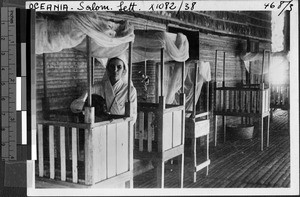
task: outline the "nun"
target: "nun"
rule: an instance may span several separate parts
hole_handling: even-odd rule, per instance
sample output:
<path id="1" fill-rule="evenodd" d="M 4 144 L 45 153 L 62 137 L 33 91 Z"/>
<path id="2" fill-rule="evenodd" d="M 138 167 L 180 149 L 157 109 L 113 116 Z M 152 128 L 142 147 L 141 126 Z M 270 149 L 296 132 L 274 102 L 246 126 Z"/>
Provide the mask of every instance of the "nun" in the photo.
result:
<path id="1" fill-rule="evenodd" d="M 132 82 L 128 82 L 128 70 L 127 59 L 124 54 L 119 56 L 108 59 L 106 67 L 106 71 L 101 82 L 94 85 L 91 90 L 91 94 L 101 96 L 104 100 L 105 105 L 106 103 L 105 109 L 106 113 L 113 115 L 125 115 L 125 104 L 128 99 L 128 85 L 132 86 L 131 87 L 130 100 L 131 104 L 131 108 L 133 116 L 133 122 L 137 121 L 136 120 L 137 114 L 137 93 L 135 88 Z M 72 102 L 70 106 L 72 113 L 78 113 L 82 112 L 86 101 L 88 96 L 88 92 L 86 89 L 83 94 L 77 99 Z"/>

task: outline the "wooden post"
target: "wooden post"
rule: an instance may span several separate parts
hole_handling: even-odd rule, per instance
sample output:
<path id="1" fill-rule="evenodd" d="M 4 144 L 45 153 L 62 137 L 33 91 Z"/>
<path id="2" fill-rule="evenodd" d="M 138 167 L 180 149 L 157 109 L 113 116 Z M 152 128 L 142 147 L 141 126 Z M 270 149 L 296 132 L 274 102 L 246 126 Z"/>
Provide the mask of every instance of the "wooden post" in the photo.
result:
<path id="1" fill-rule="evenodd" d="M 155 63 L 155 67 L 157 75 L 155 77 L 156 84 L 155 93 L 155 103 L 159 103 L 159 94 L 160 96 L 161 88 L 160 90 L 161 84 L 160 85 L 161 81 L 160 80 L 161 76 L 160 78 L 161 73 L 160 72 L 160 67 L 163 65 L 161 65 L 157 63 L 156 65 Z"/>
<path id="2" fill-rule="evenodd" d="M 263 52 L 262 62 L 262 66 L 261 77 L 261 83 L 264 83 L 263 74 L 264 76 L 263 71 L 264 73 L 264 69 L 265 61 L 264 63 L 265 59 L 265 49 Z"/>
<path id="3" fill-rule="evenodd" d="M 223 124 L 222 122 L 223 126 L 224 138 L 224 142 L 226 142 L 226 136 L 227 138 L 226 133 L 226 116 L 223 115 Z"/>
<path id="4" fill-rule="evenodd" d="M 161 76 L 161 96 L 164 96 L 164 48 L 161 48 L 161 68 L 160 66 L 161 70 L 160 74 Z"/>
<path id="5" fill-rule="evenodd" d="M 95 67 L 94 69 L 95 65 L 95 59 L 96 58 L 92 57 L 91 68 L 91 75 L 92 79 L 91 77 L 92 85 L 93 87 L 94 84 L 94 71 Z"/>
<path id="6" fill-rule="evenodd" d="M 43 109 L 43 115 L 44 119 L 48 119 L 49 118 L 49 114 L 48 112 L 50 108 L 49 103 L 48 93 L 47 90 L 47 56 L 44 52 L 43 55 L 43 80 L 44 84 L 43 82 L 44 97 L 42 103 L 43 101 L 42 105 Z"/>
<path id="7" fill-rule="evenodd" d="M 87 72 L 88 88 L 88 107 L 91 107 L 92 105 L 91 88 L 92 90 L 92 80 L 91 63 L 91 38 L 88 36 L 86 36 L 86 40 L 87 54 Z"/>
<path id="8" fill-rule="evenodd" d="M 267 147 L 269 147 L 269 135 L 270 121 L 270 117 L 268 114 L 267 119 Z"/>
<path id="9" fill-rule="evenodd" d="M 217 52 L 218 52 L 216 49 L 215 56 L 215 75 L 214 90 L 214 104 L 215 102 L 214 110 L 216 110 L 217 102 L 217 94 L 216 96 L 217 90 L 216 92 L 217 84 Z M 214 115 L 214 124 L 215 122 L 214 131 L 214 136 L 215 146 L 217 146 L 217 115 Z"/>
<path id="10" fill-rule="evenodd" d="M 225 66 L 226 68 L 225 64 L 226 64 L 225 60 L 226 52 L 223 52 L 223 87 L 225 87 Z"/>
<path id="11" fill-rule="evenodd" d="M 223 52 L 223 80 L 222 85 L 224 89 L 225 87 L 225 67 L 226 69 L 225 64 L 226 64 L 225 61 L 226 52 Z M 227 98 L 227 93 L 226 95 L 227 91 L 225 89 L 223 92 L 223 110 L 227 110 L 226 102 Z M 224 138 L 224 143 L 226 140 L 226 116 L 223 115 L 223 124 L 222 122 L 223 126 Z"/>
<path id="12" fill-rule="evenodd" d="M 264 84 L 263 82 L 260 86 L 260 122 L 261 138 L 261 151 L 263 151 L 264 139 L 264 119 L 263 115 L 264 111 L 263 108 L 264 110 L 264 102 L 263 104 L 264 96 Z"/>
<path id="13" fill-rule="evenodd" d="M 193 108 L 192 117 L 194 118 L 196 115 L 196 93 L 197 87 L 196 89 L 197 84 L 198 72 L 199 67 L 198 69 L 198 65 L 199 64 L 195 63 L 195 75 L 194 79 L 193 92 L 194 92 L 193 99 Z"/>
<path id="14" fill-rule="evenodd" d="M 127 106 L 128 104 L 126 111 L 126 115 L 130 117 L 132 115 L 131 104 L 130 97 L 131 99 L 131 88 L 132 72 L 132 61 L 131 57 L 132 53 L 132 42 L 129 42 L 128 59 L 128 87 L 127 98 L 128 102 Z"/>
<path id="15" fill-rule="evenodd" d="M 264 141 L 264 128 L 263 130 L 264 126 L 264 121 L 263 123 L 264 119 L 262 113 L 260 116 L 260 124 L 261 138 L 261 151 L 263 151 Z"/>
<path id="16" fill-rule="evenodd" d="M 206 98 L 206 103 L 207 101 L 206 106 L 206 111 L 209 112 L 209 95 L 210 97 L 209 92 L 209 82 L 207 82 L 207 84 L 206 89 L 207 87 L 206 91 L 206 95 L 207 93 Z"/>
<path id="17" fill-rule="evenodd" d="M 179 163 L 180 184 L 180 188 L 183 188 L 184 170 L 184 151 L 183 151 L 180 158 L 178 163 Z M 180 96 L 180 105 L 185 105 L 186 102 L 185 97 L 184 88 L 185 88 L 184 84 L 185 78 L 185 62 L 183 62 L 182 67 L 182 92 Z M 181 118 L 182 123 L 181 124 L 182 126 L 181 131 L 182 129 L 181 143 L 184 147 L 185 137 L 185 107 L 182 111 Z M 194 73 L 197 75 L 198 72 Z"/>
<path id="18" fill-rule="evenodd" d="M 184 95 L 185 83 L 185 62 L 182 62 L 182 92 Z"/>
<path id="19" fill-rule="evenodd" d="M 227 90 L 223 90 L 222 93 L 223 91 L 223 109 L 221 110 L 226 111 L 227 111 Z M 225 60 L 226 52 L 223 52 L 223 76 L 222 87 L 225 88 Z"/>
<path id="20" fill-rule="evenodd" d="M 132 174 L 132 176 L 128 182 L 127 181 L 128 185 L 127 183 L 127 188 L 130 183 L 129 188 L 133 188 L 133 168 L 134 170 L 133 161 L 133 155 L 134 143 L 134 139 L 133 126 L 134 126 L 131 121 L 129 122 L 128 123 L 128 129 L 129 127 L 128 134 L 128 145 L 129 143 L 128 152 L 128 162 L 129 170 Z M 130 63 L 131 65 L 131 60 Z"/>
<path id="21" fill-rule="evenodd" d="M 92 129 L 85 129 L 85 142 L 84 146 L 85 158 L 85 183 L 86 185 L 90 185 L 94 184 L 94 178 L 93 173 L 94 169 L 93 162 L 93 154 L 92 133 Z M 87 70 L 88 90 L 88 107 L 84 107 L 85 113 L 85 120 L 84 118 L 85 123 L 89 123 L 93 124 L 95 119 L 95 116 L 94 107 L 90 107 L 92 106 L 92 98 L 91 93 L 92 85 L 92 81 L 91 74 L 92 76 L 91 69 L 91 40 L 89 36 L 86 36 L 87 54 Z"/>

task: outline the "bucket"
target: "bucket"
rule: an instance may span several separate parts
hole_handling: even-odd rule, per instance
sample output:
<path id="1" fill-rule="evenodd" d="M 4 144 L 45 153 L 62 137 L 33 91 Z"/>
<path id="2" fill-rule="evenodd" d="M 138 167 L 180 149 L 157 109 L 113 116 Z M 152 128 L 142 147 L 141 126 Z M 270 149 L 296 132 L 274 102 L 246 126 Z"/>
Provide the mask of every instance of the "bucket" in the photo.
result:
<path id="1" fill-rule="evenodd" d="M 229 137 L 233 139 L 252 139 L 253 137 L 254 125 L 246 124 L 238 124 L 234 125 L 230 125 L 227 127 L 228 131 Z"/>

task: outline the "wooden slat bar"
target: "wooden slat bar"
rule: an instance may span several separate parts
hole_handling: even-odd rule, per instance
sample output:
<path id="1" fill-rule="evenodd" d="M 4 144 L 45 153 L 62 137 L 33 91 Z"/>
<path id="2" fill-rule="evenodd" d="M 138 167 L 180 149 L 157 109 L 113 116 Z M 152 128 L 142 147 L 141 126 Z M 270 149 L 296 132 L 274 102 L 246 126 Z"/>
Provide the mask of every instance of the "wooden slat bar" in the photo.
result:
<path id="1" fill-rule="evenodd" d="M 62 181 L 66 181 L 66 151 L 65 147 L 66 149 L 65 142 L 65 127 L 60 127 L 60 163 L 61 167 L 60 171 L 61 175 L 61 179 Z"/>
<path id="2" fill-rule="evenodd" d="M 147 135 L 147 142 L 148 152 L 152 152 L 152 137 L 154 130 L 152 126 L 153 116 L 153 112 L 149 112 L 148 115 L 148 122 L 147 120 L 148 125 L 147 125 L 148 127 L 147 132 L 148 130 Z"/>
<path id="3" fill-rule="evenodd" d="M 222 91 L 227 90 L 227 91 L 232 90 L 232 91 L 235 90 L 248 92 L 246 91 L 259 91 L 259 88 L 247 88 L 243 86 L 244 87 L 216 87 L 216 90 L 224 90 Z"/>
<path id="4" fill-rule="evenodd" d="M 238 91 L 236 90 L 234 90 L 234 112 L 238 112 Z"/>
<path id="5" fill-rule="evenodd" d="M 229 111 L 231 111 L 232 113 L 233 109 L 233 103 L 232 105 L 234 98 L 233 96 L 232 98 L 232 92 L 234 91 L 229 90 L 228 94 L 229 106 Z"/>
<path id="6" fill-rule="evenodd" d="M 184 146 L 182 145 L 178 145 L 180 146 L 174 147 L 171 149 L 167 150 L 162 154 L 164 154 L 163 158 L 164 156 L 165 161 L 167 161 L 175 157 L 176 156 L 180 155 L 183 151 L 184 150 Z"/>
<path id="7" fill-rule="evenodd" d="M 184 120 L 184 117 L 182 115 L 182 111 L 175 111 L 177 112 L 173 112 L 172 115 L 173 116 L 172 119 L 172 148 L 181 144 L 182 142 L 182 137 L 183 139 L 182 132 L 182 120 Z"/>
<path id="8" fill-rule="evenodd" d="M 117 173 L 117 137 L 116 128 L 116 124 L 111 124 L 107 126 L 107 177 L 109 178 L 115 176 Z"/>
<path id="9" fill-rule="evenodd" d="M 209 131 L 206 137 L 206 160 L 209 161 L 210 161 L 209 156 Z M 207 165 L 206 174 L 207 176 L 208 174 L 209 168 Z"/>
<path id="10" fill-rule="evenodd" d="M 169 108 L 165 108 L 163 112 L 164 114 L 169 113 L 175 112 L 180 110 L 184 110 L 185 106 L 183 105 L 177 105 L 179 106 L 174 106 Z"/>
<path id="11" fill-rule="evenodd" d="M 193 162 L 193 166 L 197 166 L 197 151 L 196 153 L 197 147 L 197 138 L 193 138 L 192 141 L 192 146 Z M 196 182 L 197 171 L 195 170 L 193 173 L 193 181 Z"/>
<path id="12" fill-rule="evenodd" d="M 209 114 L 209 112 L 205 112 L 203 113 L 198 114 L 194 117 L 197 118 L 205 116 L 208 116 Z"/>
<path id="13" fill-rule="evenodd" d="M 90 185 L 94 184 L 93 169 L 93 155 L 92 140 L 93 138 L 91 130 L 85 129 L 84 134 L 85 141 L 84 148 L 84 154 L 85 172 L 85 183 L 86 185 Z"/>
<path id="14" fill-rule="evenodd" d="M 38 125 L 38 155 L 39 171 L 39 176 L 42 177 L 44 176 L 44 158 L 43 141 L 43 125 L 39 124 Z"/>
<path id="15" fill-rule="evenodd" d="M 114 115 L 114 118 L 106 121 L 96 122 L 97 123 L 92 123 L 90 127 L 93 128 L 99 127 L 101 126 L 105 126 L 109 124 L 115 124 L 125 122 L 132 121 L 133 119 L 133 117 L 128 117 L 120 115 Z"/>
<path id="16" fill-rule="evenodd" d="M 117 165 L 116 169 L 117 175 L 125 172 L 129 170 L 129 157 L 128 159 L 129 151 L 129 147 L 128 143 L 130 142 L 129 138 L 129 134 L 128 129 L 129 129 L 128 124 L 130 123 L 126 122 L 122 122 L 124 123 L 120 123 L 116 124 L 116 163 Z"/>
<path id="17" fill-rule="evenodd" d="M 251 101 L 250 106 L 250 112 L 252 113 L 256 111 L 254 110 L 255 108 L 254 96 L 255 92 L 252 91 L 250 94 L 250 100 L 251 98 L 250 103 Z"/>
<path id="18" fill-rule="evenodd" d="M 165 176 L 164 178 L 165 165 L 164 161 L 160 161 L 159 163 L 158 161 L 157 171 L 156 169 L 157 183 L 157 187 L 160 188 L 164 188 L 164 184 L 165 180 L 164 182 Z"/>
<path id="19" fill-rule="evenodd" d="M 168 149 L 172 148 L 173 138 L 173 134 L 172 130 L 173 124 L 173 113 L 165 113 L 162 118 L 163 126 L 161 131 L 159 132 L 162 132 L 162 143 L 163 141 L 162 151 L 168 150 Z"/>
<path id="20" fill-rule="evenodd" d="M 241 90 L 238 90 L 238 94 L 239 98 L 238 99 L 239 103 L 239 107 L 238 108 L 240 113 L 242 110 L 242 94 Z"/>
<path id="21" fill-rule="evenodd" d="M 217 101 L 220 101 L 216 98 L 220 98 L 219 95 L 220 95 L 220 91 L 215 90 L 215 110 L 220 111 L 220 102 Z"/>
<path id="22" fill-rule="evenodd" d="M 52 121 L 42 120 L 38 122 L 43 125 L 52 125 L 66 127 L 73 127 L 83 129 L 90 129 L 90 124 L 80 123 L 64 122 L 56 121 Z"/>
<path id="23" fill-rule="evenodd" d="M 226 133 L 226 116 L 223 116 L 223 122 L 222 123 L 223 127 L 224 141 L 225 143 L 226 141 L 226 136 L 227 138 Z"/>
<path id="24" fill-rule="evenodd" d="M 215 122 L 214 129 L 214 145 L 217 146 L 217 132 L 218 128 L 217 115 L 215 115 L 214 118 L 214 124 Z"/>
<path id="25" fill-rule="evenodd" d="M 286 87 L 283 87 L 282 91 L 281 95 L 282 93 L 282 99 L 283 97 L 282 101 L 282 105 L 285 105 L 285 101 L 286 99 L 284 98 L 287 98 L 287 94 Z"/>
<path id="26" fill-rule="evenodd" d="M 55 171 L 54 154 L 54 147 L 55 149 L 54 144 L 54 126 L 50 125 L 49 128 L 49 152 L 50 174 L 50 179 L 54 179 L 55 175 Z"/>
<path id="27" fill-rule="evenodd" d="M 225 91 L 227 90 L 223 91 L 223 111 L 227 111 L 228 107 L 227 109 L 227 91 Z"/>
<path id="28" fill-rule="evenodd" d="M 209 160 L 206 161 L 196 166 L 195 169 L 196 172 L 208 166 L 209 164 L 210 166 L 211 161 Z"/>
<path id="29" fill-rule="evenodd" d="M 250 113 L 251 112 L 252 102 L 252 91 L 248 92 L 247 91 L 248 103 L 247 112 Z"/>
<path id="30" fill-rule="evenodd" d="M 78 168 L 77 152 L 77 137 L 78 129 L 76 128 L 72 128 L 72 179 L 73 183 L 77 183 L 78 181 L 78 170 L 77 166 Z"/>
<path id="31" fill-rule="evenodd" d="M 93 154 L 94 170 L 95 182 L 98 182 L 107 179 L 107 132 L 107 127 L 105 126 L 101 126 L 93 129 Z M 123 131 L 126 132 L 125 127 Z M 124 166 L 126 166 L 125 163 Z"/>
<path id="32" fill-rule="evenodd" d="M 143 151 L 143 147 L 144 133 L 144 112 L 140 111 L 139 114 L 139 126 L 138 130 L 139 136 L 139 151 Z"/>

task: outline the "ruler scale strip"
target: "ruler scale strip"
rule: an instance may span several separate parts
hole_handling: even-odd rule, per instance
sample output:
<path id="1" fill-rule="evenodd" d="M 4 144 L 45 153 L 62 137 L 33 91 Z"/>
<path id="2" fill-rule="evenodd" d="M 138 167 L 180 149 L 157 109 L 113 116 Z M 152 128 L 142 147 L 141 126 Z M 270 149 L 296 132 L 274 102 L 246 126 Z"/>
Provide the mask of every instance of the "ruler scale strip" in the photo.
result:
<path id="1" fill-rule="evenodd" d="M 16 101 L 18 93 L 16 91 L 16 82 L 17 52 L 16 27 L 17 29 L 16 20 L 16 8 L 8 7 L 2 7 L 1 10 L 1 116 L 1 120 L 2 150 L 1 152 L 2 156 L 2 160 L 17 160 L 17 120 L 17 113 L 16 109 L 17 105 Z"/>

